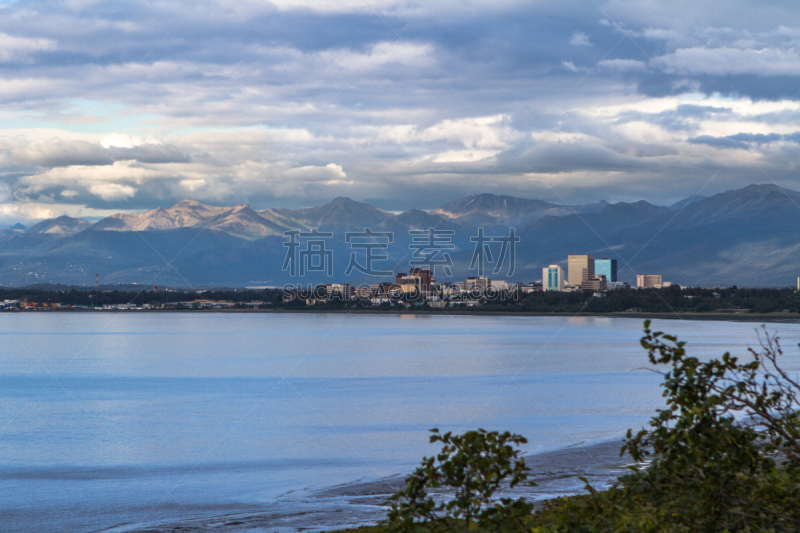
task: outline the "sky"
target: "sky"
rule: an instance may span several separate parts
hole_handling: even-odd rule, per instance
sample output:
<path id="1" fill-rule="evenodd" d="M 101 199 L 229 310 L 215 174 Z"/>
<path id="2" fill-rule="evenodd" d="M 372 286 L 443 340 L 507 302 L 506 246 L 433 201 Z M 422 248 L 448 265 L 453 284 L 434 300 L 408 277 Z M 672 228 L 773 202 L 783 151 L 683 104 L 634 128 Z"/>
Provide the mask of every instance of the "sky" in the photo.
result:
<path id="1" fill-rule="evenodd" d="M 67 0 L 0 2 L 0 225 L 64 215 L 90 217 L 169 206 L 186 197 L 215 205 L 249 204 L 255 208 L 314 206 L 343 195 L 388 210 L 429 209 L 470 194 L 493 193 L 567 203 L 646 200 L 663 206 L 694 194 L 708 195 L 754 183 L 772 183 L 798 191 L 800 151 L 800 8 L 789 1 L 675 1 L 357 0 L 112 0 Z"/>

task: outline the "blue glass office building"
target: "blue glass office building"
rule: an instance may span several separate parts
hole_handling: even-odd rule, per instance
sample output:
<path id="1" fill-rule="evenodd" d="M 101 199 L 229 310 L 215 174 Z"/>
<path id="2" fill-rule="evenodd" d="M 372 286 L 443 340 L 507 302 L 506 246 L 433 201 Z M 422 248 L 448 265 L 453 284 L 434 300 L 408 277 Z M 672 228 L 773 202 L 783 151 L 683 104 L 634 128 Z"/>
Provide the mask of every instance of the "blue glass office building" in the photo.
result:
<path id="1" fill-rule="evenodd" d="M 605 275 L 607 281 L 616 282 L 617 280 L 617 259 L 602 258 L 604 259 L 595 259 L 595 275 Z"/>

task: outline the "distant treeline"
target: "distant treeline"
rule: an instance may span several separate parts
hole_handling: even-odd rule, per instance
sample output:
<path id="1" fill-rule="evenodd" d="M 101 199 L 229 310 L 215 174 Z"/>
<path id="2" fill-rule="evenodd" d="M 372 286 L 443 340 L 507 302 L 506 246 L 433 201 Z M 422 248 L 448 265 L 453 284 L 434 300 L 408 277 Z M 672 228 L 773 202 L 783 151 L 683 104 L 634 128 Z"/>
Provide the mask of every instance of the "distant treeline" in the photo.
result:
<path id="1" fill-rule="evenodd" d="M 739 288 L 707 289 L 697 288 L 681 289 L 678 285 L 661 289 L 618 289 L 603 293 L 581 292 L 538 292 L 530 294 L 518 304 L 514 302 L 501 302 L 490 307 L 497 308 L 516 306 L 529 312 L 609 313 L 631 311 L 649 313 L 688 312 L 732 312 L 736 310 L 754 313 L 770 313 L 787 311 L 793 313 L 800 313 L 800 294 L 791 289 L 765 289 Z"/>
<path id="2" fill-rule="evenodd" d="M 150 304 L 157 307 L 164 303 L 185 302 L 201 299 L 236 302 L 241 303 L 259 301 L 267 302 L 271 304 L 282 298 L 283 292 L 275 289 L 261 290 L 235 289 L 211 290 L 199 292 L 193 291 L 126 291 L 122 290 L 98 291 L 92 291 L 72 289 L 60 291 L 23 288 L 13 288 L 9 289 L 0 289 L 0 300 L 17 300 L 30 302 L 79 306 L 94 306 L 128 304 Z"/>
<path id="3" fill-rule="evenodd" d="M 571 313 L 576 314 L 581 312 L 594 314 L 627 312 L 656 313 L 684 312 L 703 313 L 731 313 L 735 312 L 758 313 L 777 313 L 781 312 L 800 313 L 800 294 L 791 289 L 748 289 L 735 287 L 714 289 L 693 288 L 681 289 L 678 285 L 660 289 L 618 289 L 600 293 L 588 291 L 564 292 L 534 292 L 526 294 L 514 292 L 490 295 L 479 301 L 480 305 L 471 307 L 459 306 L 457 310 L 465 312 L 490 312 Z M 315 305 L 315 310 L 335 310 L 356 307 L 370 308 L 369 302 L 352 302 L 332 301 Z M 408 307 L 408 311 L 450 311 L 453 307 L 442 310 L 421 304 Z M 277 305 L 289 309 L 302 309 L 307 307 L 302 299 Z M 385 304 L 376 309 L 392 309 L 391 305 Z"/>
<path id="4" fill-rule="evenodd" d="M 565 292 L 536 292 L 524 294 L 513 291 L 480 299 L 475 307 L 460 306 L 457 310 L 483 312 L 580 313 L 611 313 L 626 312 L 657 313 L 682 312 L 712 313 L 717 312 L 778 313 L 800 313 L 800 294 L 791 289 L 720 288 L 714 289 L 672 287 L 660 289 L 618 289 L 601 293 L 587 291 Z M 79 306 L 94 306 L 128 304 L 159 306 L 164 303 L 189 302 L 200 299 L 239 303 L 264 302 L 268 308 L 294 310 L 339 310 L 355 308 L 382 310 L 395 310 L 396 306 L 386 304 L 373 308 L 369 301 L 341 301 L 319 302 L 313 306 L 307 306 L 303 298 L 283 303 L 284 292 L 279 289 L 254 290 L 246 289 L 224 289 L 199 292 L 191 291 L 143 291 L 139 292 L 119 290 L 104 291 L 70 290 L 47 290 L 27 288 L 0 289 L 0 300 L 16 300 L 39 303 Z M 408 307 L 409 311 L 444 311 L 419 302 Z"/>

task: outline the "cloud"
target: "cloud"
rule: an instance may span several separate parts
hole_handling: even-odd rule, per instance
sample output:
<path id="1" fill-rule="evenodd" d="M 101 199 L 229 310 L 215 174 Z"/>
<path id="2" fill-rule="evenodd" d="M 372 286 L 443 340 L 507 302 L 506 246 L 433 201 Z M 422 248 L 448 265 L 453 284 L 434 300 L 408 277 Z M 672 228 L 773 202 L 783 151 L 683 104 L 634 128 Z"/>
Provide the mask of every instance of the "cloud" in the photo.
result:
<path id="1" fill-rule="evenodd" d="M 321 52 L 322 67 L 331 66 L 345 69 L 355 73 L 390 65 L 421 66 L 427 66 L 433 62 L 432 47 L 428 44 L 419 44 L 389 41 L 374 44 L 364 53 L 347 49 L 341 49 Z"/>
<path id="2" fill-rule="evenodd" d="M 728 47 L 711 48 L 707 47 L 681 48 L 669 54 L 655 58 L 650 62 L 655 66 L 664 69 L 668 72 L 678 74 L 704 74 L 717 76 L 738 75 L 750 74 L 760 76 L 795 76 L 800 75 L 800 55 L 796 49 L 776 49 L 772 48 L 754 49 L 743 49 Z"/>
<path id="3" fill-rule="evenodd" d="M 330 163 L 324 166 L 305 166 L 288 169 L 282 172 L 283 176 L 293 180 L 300 180 L 307 183 L 316 183 L 321 185 L 336 186 L 349 186 L 355 183 L 353 180 L 347 180 L 347 176 L 342 166 L 334 163 Z"/>
<path id="4" fill-rule="evenodd" d="M 42 141 L 34 141 L 25 146 L 9 148 L 7 159 L 19 165 L 26 165 L 42 167 L 67 167 L 76 165 L 87 166 L 97 166 L 110 165 L 118 161 L 135 161 L 143 163 L 170 163 L 189 162 L 189 157 L 174 145 L 154 144 L 141 144 L 129 147 L 119 147 L 111 145 L 104 147 L 100 144 L 81 140 L 63 140 L 57 137 Z M 0 141 L 0 154 L 2 151 L 2 141 Z"/>
<path id="5" fill-rule="evenodd" d="M 116 183 L 101 183 L 99 184 L 92 184 L 89 188 L 90 192 L 106 201 L 114 201 L 132 197 L 136 192 L 135 188 L 130 186 Z"/>
<path id="6" fill-rule="evenodd" d="M 647 69 L 647 64 L 642 61 L 630 59 L 614 59 L 610 60 L 602 60 L 597 63 L 597 68 L 621 72 L 630 71 L 643 71 Z"/>
<path id="7" fill-rule="evenodd" d="M 577 31 L 570 37 L 569 44 L 573 46 L 593 46 L 589 40 L 589 36 L 583 32 Z"/>
<path id="8" fill-rule="evenodd" d="M 653 10 L 649 2 L 602 1 L 605 23 L 576 0 L 554 3 L 516 1 L 420 2 L 416 0 L 322 2 L 318 0 L 215 0 L 198 7 L 190 0 L 132 5 L 104 0 L 71 0 L 64 2 L 7 4 L 0 19 L 0 96 L 9 104 L 0 108 L 0 184 L 9 204 L 45 206 L 54 213 L 103 212 L 112 201 L 118 210 L 166 206 L 186 197 L 221 205 L 246 200 L 256 207 L 315 205 L 341 194 L 372 202 L 384 208 L 433 207 L 466 193 L 492 191 L 530 197 L 547 193 L 587 201 L 645 197 L 658 202 L 664 194 L 681 195 L 723 165 L 730 169 L 714 181 L 720 187 L 733 186 L 764 169 L 777 179 L 795 180 L 795 132 L 800 131 L 800 9 L 781 5 L 765 10 L 757 4 L 735 0 L 724 10 L 679 1 Z M 170 40 L 150 19 L 174 31 Z"/>
<path id="9" fill-rule="evenodd" d="M 36 52 L 54 50 L 57 46 L 56 42 L 50 39 L 42 38 L 33 38 L 12 36 L 7 33 L 0 32 L 0 62 L 28 61 L 31 55 Z"/>
<path id="10" fill-rule="evenodd" d="M 33 203 L 0 203 L 0 220 L 7 221 L 32 220 L 39 220 L 54 217 L 54 211 L 48 207 Z"/>
<path id="11" fill-rule="evenodd" d="M 572 72 L 577 72 L 582 69 L 578 68 L 572 61 L 563 60 L 561 63 L 563 67 Z"/>
<path id="12" fill-rule="evenodd" d="M 193 193 L 201 189 L 207 185 L 207 180 L 200 178 L 196 178 L 194 179 L 186 179 L 180 180 L 179 184 L 189 192 Z"/>
<path id="13" fill-rule="evenodd" d="M 753 145 L 759 145 L 782 141 L 788 141 L 796 143 L 800 142 L 800 132 L 787 135 L 783 135 L 774 133 L 766 134 L 762 134 L 740 133 L 723 137 L 716 137 L 705 135 L 696 137 L 689 140 L 689 142 L 697 144 L 703 144 L 719 148 L 749 149 Z"/>

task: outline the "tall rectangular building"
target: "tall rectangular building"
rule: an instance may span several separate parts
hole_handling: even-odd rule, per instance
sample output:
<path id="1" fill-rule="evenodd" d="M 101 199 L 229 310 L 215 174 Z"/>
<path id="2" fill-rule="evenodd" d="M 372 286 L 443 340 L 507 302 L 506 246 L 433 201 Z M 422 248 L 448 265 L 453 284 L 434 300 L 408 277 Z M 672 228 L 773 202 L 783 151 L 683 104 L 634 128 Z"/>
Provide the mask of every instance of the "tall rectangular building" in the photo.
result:
<path id="1" fill-rule="evenodd" d="M 564 268 L 558 265 L 550 265 L 543 269 L 542 290 L 545 291 L 564 291 Z"/>
<path id="2" fill-rule="evenodd" d="M 595 275 L 604 275 L 607 281 L 613 282 L 617 282 L 617 259 L 602 258 L 602 259 L 595 259 Z"/>
<path id="3" fill-rule="evenodd" d="M 595 263 L 593 255 L 568 255 L 568 261 L 567 282 L 571 285 L 578 286 L 584 281 L 591 279 L 595 274 Z"/>

